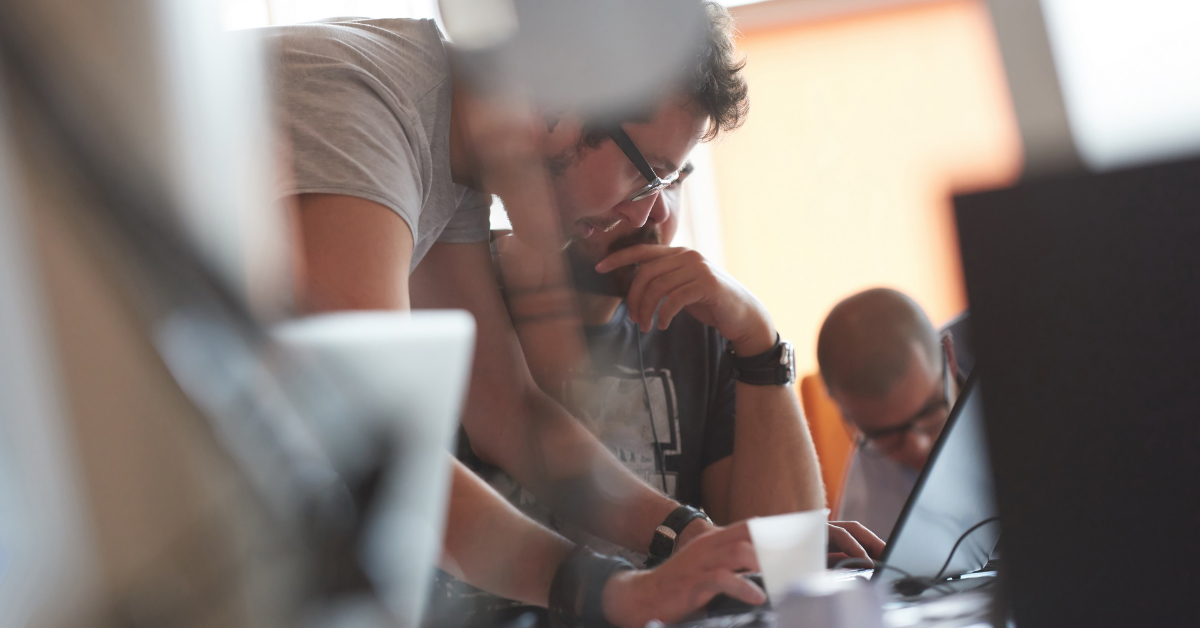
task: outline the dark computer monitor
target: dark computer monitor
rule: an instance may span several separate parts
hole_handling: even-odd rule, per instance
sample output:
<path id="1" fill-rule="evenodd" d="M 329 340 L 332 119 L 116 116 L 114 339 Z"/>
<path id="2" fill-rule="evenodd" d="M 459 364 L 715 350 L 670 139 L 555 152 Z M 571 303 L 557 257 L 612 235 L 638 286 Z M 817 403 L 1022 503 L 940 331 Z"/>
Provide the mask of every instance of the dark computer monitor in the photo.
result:
<path id="1" fill-rule="evenodd" d="M 957 197 L 955 202 L 975 348 L 986 387 L 981 389 L 998 503 L 1005 533 L 1002 575 L 1018 627 L 1063 626 L 1195 625 L 1200 553 L 1200 160 L 1098 174 L 1078 174 L 1024 182 L 1007 189 Z"/>

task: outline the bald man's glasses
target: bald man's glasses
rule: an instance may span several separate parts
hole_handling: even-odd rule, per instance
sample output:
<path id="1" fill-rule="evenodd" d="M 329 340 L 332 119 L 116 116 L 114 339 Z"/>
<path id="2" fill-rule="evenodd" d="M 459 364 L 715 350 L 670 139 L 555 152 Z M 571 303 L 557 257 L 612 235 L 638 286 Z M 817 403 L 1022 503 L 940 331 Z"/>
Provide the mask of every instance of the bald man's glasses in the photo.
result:
<path id="1" fill-rule="evenodd" d="M 900 424 L 879 430 L 865 431 L 852 427 L 857 447 L 865 453 L 888 455 L 903 449 L 911 433 L 934 435 L 938 434 L 947 420 L 951 404 L 953 380 L 949 365 L 948 353 L 943 344 L 942 355 L 942 371 L 939 388 L 932 392 L 926 404 L 913 416 Z"/>

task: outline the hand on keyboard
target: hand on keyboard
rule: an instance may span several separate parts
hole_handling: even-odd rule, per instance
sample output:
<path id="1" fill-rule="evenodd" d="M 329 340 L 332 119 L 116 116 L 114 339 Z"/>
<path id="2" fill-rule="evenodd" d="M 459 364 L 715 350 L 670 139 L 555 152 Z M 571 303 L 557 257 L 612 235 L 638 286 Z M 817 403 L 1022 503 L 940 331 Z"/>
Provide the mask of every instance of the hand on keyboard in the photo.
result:
<path id="1" fill-rule="evenodd" d="M 859 559 L 871 562 L 883 554 L 886 544 L 881 539 L 860 523 L 853 521 L 830 521 L 829 526 L 829 544 L 827 560 L 830 567 L 849 558 Z"/>

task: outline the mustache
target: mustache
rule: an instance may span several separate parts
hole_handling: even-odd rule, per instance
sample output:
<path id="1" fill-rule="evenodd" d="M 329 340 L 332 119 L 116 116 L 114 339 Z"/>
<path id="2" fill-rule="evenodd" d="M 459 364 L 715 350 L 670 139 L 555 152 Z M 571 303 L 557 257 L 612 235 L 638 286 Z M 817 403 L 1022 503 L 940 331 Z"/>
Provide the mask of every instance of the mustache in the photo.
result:
<path id="1" fill-rule="evenodd" d="M 609 245 L 607 253 L 611 254 L 629 247 L 642 244 L 662 244 L 662 233 L 660 225 L 656 224 L 652 226 L 647 225 L 628 235 L 617 239 Z"/>
<path id="2" fill-rule="evenodd" d="M 627 296 L 637 269 L 636 265 L 627 266 L 602 274 L 595 271 L 594 266 L 599 260 L 589 258 L 581 253 L 576 246 L 569 246 L 566 251 L 568 266 L 574 286 L 578 290 L 589 293 L 621 297 Z M 608 247 L 606 255 L 610 255 L 614 252 L 640 244 L 660 244 L 662 240 L 661 228 L 657 225 L 644 227 L 630 234 L 613 241 Z"/>

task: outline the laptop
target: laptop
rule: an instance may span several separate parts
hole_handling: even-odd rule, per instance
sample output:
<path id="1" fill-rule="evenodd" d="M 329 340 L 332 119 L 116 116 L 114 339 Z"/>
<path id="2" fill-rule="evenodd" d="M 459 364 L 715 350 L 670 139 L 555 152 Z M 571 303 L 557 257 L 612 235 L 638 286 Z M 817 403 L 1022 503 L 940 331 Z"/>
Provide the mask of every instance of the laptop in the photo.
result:
<path id="1" fill-rule="evenodd" d="M 973 374 L 965 384 L 926 465 L 900 514 L 890 540 L 871 576 L 872 582 L 888 587 L 887 592 L 905 596 L 919 594 L 930 589 L 948 590 L 939 584 L 982 569 L 988 564 L 999 540 L 1000 532 L 984 428 L 980 387 L 977 374 Z"/>
<path id="2" fill-rule="evenodd" d="M 909 600 L 988 586 L 994 573 L 986 570 L 998 544 L 1000 529 L 994 497 L 990 460 L 986 442 L 978 375 L 973 373 L 964 386 L 942 432 L 899 517 L 887 547 L 873 569 L 840 570 L 838 578 L 869 578 L 873 584 L 884 588 L 883 597 Z M 742 615 L 728 618 L 720 626 L 728 628 L 744 625 L 771 625 L 774 616 L 764 617 L 761 609 L 746 613 L 753 608 L 723 595 L 705 609 L 710 617 Z M 702 621 L 693 625 L 708 625 Z"/>

